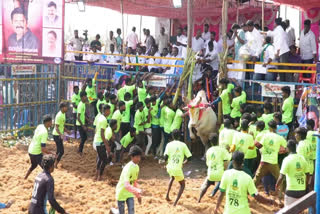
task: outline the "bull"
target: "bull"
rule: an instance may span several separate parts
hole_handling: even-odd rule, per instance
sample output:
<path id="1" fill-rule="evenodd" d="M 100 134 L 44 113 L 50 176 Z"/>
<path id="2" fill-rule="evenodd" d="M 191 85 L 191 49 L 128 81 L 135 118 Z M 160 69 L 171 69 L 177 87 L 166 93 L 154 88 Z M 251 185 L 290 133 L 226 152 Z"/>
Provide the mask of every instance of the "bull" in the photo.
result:
<path id="1" fill-rule="evenodd" d="M 195 140 L 197 135 L 198 136 L 200 137 L 201 141 L 205 148 L 205 152 L 209 148 L 208 145 L 208 141 L 210 136 L 214 133 L 216 133 L 216 129 L 217 117 L 215 113 L 212 109 L 206 97 L 205 91 L 201 90 L 193 100 L 191 100 L 187 106 L 188 111 L 190 119 L 188 125 L 191 140 Z M 194 132 L 195 129 L 195 134 Z"/>

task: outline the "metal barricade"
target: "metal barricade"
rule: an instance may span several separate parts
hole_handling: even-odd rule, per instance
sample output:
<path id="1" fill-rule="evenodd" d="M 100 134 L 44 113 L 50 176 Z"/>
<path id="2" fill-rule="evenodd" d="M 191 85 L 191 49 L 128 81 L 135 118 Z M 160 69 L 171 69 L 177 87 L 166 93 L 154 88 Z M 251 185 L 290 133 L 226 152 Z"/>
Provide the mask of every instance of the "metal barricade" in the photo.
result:
<path id="1" fill-rule="evenodd" d="M 53 117 L 56 113 L 58 109 L 59 85 L 59 65 L 11 65 L 0 65 L 0 133 L 12 133 L 19 130 L 30 130 L 35 128 L 38 124 L 42 123 L 42 118 L 44 114 L 49 114 Z M 27 66 L 27 69 L 23 69 L 21 66 Z M 20 71 L 16 66 L 20 66 Z"/>

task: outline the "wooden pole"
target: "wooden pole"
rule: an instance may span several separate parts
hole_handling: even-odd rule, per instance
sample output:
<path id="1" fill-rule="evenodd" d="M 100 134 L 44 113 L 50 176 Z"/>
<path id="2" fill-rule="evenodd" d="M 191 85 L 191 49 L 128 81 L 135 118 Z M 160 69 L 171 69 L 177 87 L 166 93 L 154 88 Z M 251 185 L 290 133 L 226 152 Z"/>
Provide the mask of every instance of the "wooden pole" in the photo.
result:
<path id="1" fill-rule="evenodd" d="M 236 23 L 239 24 L 239 1 L 237 1 L 237 12 L 236 19 Z"/>
<path id="2" fill-rule="evenodd" d="M 123 4 L 123 0 L 120 1 L 120 6 L 122 21 L 122 47 L 123 59 L 122 63 L 123 65 L 122 67 L 124 71 L 125 69 L 125 47 L 124 32 L 124 17 Z"/>
<path id="3" fill-rule="evenodd" d="M 223 0 L 222 15 L 222 33 L 223 45 L 223 49 L 224 51 L 227 50 L 228 46 L 227 48 L 227 37 L 226 33 L 227 33 L 228 15 L 228 0 Z"/>
<path id="4" fill-rule="evenodd" d="M 142 16 L 140 16 L 140 33 L 139 40 L 141 44 L 142 42 Z"/>
<path id="5" fill-rule="evenodd" d="M 261 26 L 261 30 L 264 31 L 264 27 L 265 25 L 264 20 L 265 20 L 264 16 L 264 12 L 265 2 L 266 1 L 262 0 L 262 17 L 261 24 L 262 22 Z"/>
<path id="6" fill-rule="evenodd" d="M 193 0 L 188 0 L 187 3 L 187 15 L 188 31 L 188 41 L 187 48 L 191 48 L 192 36 L 193 36 L 192 33 L 192 29 L 193 29 L 192 25 L 193 21 L 192 12 L 193 4 Z"/>

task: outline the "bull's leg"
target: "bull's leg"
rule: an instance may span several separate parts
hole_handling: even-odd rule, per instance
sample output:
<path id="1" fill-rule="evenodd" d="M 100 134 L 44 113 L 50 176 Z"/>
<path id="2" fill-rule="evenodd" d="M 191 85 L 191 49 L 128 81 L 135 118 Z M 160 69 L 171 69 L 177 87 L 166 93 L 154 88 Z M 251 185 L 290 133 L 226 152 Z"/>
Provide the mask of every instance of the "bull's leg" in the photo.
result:
<path id="1" fill-rule="evenodd" d="M 208 142 L 208 137 L 205 135 L 199 135 L 202 143 L 204 146 L 205 147 L 205 151 L 203 157 L 202 156 L 201 160 L 205 160 L 207 150 L 209 149 Z"/>
<path id="2" fill-rule="evenodd" d="M 196 137 L 194 133 L 193 132 L 192 127 L 189 123 L 188 125 L 189 133 L 191 139 L 194 140 L 196 139 Z"/>

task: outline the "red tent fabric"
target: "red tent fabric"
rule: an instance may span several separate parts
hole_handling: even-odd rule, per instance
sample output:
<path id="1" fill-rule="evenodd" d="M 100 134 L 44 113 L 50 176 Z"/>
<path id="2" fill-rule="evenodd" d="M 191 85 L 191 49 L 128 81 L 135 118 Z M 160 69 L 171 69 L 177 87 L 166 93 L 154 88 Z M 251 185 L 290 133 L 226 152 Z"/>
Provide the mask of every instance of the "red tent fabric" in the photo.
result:
<path id="1" fill-rule="evenodd" d="M 280 4 L 284 4 L 292 6 L 300 9 L 306 11 L 309 9 L 314 8 L 320 7 L 320 0 L 273 0 L 275 3 Z"/>

